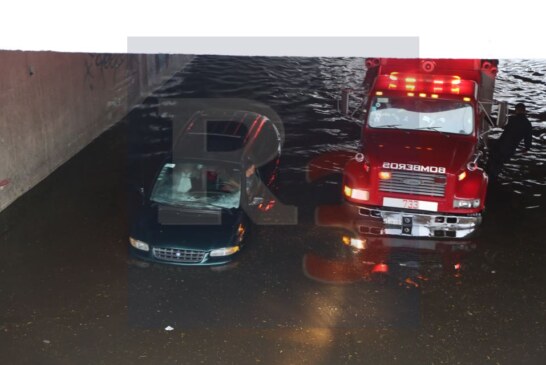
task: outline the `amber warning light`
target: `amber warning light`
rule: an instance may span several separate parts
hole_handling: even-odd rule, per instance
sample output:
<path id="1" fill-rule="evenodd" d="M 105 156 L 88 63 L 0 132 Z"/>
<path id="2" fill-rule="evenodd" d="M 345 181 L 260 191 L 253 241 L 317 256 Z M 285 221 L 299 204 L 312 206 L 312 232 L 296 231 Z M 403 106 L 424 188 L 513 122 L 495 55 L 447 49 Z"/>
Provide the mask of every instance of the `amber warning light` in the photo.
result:
<path id="1" fill-rule="evenodd" d="M 459 76 L 454 75 L 450 76 L 444 75 L 405 75 L 395 72 L 388 75 L 380 75 L 377 80 L 376 89 L 381 90 L 416 92 L 423 97 L 433 94 L 436 99 L 438 94 L 450 95 L 473 96 L 476 88 L 475 82 L 468 80 L 464 80 Z M 377 91 L 381 93 L 382 91 Z"/>

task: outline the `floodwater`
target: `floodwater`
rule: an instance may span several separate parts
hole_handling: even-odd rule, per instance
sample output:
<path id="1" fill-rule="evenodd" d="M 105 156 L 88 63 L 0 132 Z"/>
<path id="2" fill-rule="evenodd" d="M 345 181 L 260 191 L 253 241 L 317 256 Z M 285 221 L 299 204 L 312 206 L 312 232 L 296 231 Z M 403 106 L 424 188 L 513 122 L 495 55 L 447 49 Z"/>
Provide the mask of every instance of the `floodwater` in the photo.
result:
<path id="1" fill-rule="evenodd" d="M 333 165 L 329 176 L 310 183 L 306 177 L 315 159 L 326 154 L 353 152 L 359 140 L 359 122 L 339 115 L 334 102 L 343 87 L 358 87 L 364 75 L 363 59 L 279 58 L 201 56 L 133 111 L 123 120 L 0 215 L 0 309 L 0 362 L 7 364 L 98 364 L 291 363 L 328 364 L 351 363 L 404 364 L 540 364 L 545 353 L 546 273 L 544 240 L 541 229 L 546 224 L 546 60 L 503 60 L 500 64 L 495 98 L 513 103 L 525 101 L 533 128 L 533 151 L 514 156 L 488 194 L 487 209 L 479 236 L 452 244 L 426 240 L 370 240 L 368 249 L 354 254 L 341 242 L 347 230 L 339 220 L 317 220 L 319 210 L 340 203 L 339 166 Z M 256 226 L 240 258 L 232 265 L 217 268 L 181 267 L 137 263 L 127 256 L 128 225 L 134 206 L 127 202 L 127 183 L 148 179 L 170 148 L 172 128 L 159 103 L 166 98 L 243 98 L 257 100 L 271 107 L 281 118 L 285 132 L 277 196 L 283 203 L 298 207 L 297 225 Z"/>

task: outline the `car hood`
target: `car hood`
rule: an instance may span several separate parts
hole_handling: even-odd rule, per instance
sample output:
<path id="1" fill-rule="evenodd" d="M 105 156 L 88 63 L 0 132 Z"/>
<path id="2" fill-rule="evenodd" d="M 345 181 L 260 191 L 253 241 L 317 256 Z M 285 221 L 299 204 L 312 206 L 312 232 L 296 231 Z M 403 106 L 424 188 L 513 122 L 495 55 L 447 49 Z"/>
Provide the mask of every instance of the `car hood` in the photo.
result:
<path id="1" fill-rule="evenodd" d="M 379 131 L 367 132 L 364 145 L 364 153 L 373 165 L 371 166 L 382 166 L 384 162 L 411 164 L 425 166 L 445 167 L 447 173 L 457 173 L 470 159 L 474 152 L 475 140 L 470 136 L 463 136 L 451 134 L 444 134 L 437 132 L 410 132 L 395 130 L 388 130 L 386 131 Z"/>
<path id="2" fill-rule="evenodd" d="M 231 246 L 237 232 L 238 224 L 242 222 L 243 214 L 242 210 L 237 210 L 189 209 L 185 208 L 157 205 L 142 207 L 131 229 L 131 236 L 155 247 L 164 247 L 209 250 L 224 247 Z"/>

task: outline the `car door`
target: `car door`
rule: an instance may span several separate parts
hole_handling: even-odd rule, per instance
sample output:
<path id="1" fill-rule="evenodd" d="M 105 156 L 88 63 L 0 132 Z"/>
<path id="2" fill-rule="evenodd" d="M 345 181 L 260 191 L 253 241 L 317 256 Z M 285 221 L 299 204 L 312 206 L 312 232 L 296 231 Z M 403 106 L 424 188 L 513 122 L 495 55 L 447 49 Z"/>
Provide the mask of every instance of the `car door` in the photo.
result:
<path id="1" fill-rule="evenodd" d="M 276 178 L 281 150 L 281 138 L 278 130 L 273 123 L 268 120 L 265 120 L 261 128 L 260 132 L 257 136 L 250 149 L 249 153 L 252 159 L 257 164 L 257 173 L 265 185 L 271 188 Z"/>

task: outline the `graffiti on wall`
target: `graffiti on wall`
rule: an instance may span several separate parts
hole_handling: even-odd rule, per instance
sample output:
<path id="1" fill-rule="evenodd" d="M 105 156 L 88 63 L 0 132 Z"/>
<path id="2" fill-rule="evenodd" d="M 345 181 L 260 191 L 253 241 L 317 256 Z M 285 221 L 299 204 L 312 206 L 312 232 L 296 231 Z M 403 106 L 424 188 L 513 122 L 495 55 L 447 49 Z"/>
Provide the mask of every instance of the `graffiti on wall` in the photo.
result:
<path id="1" fill-rule="evenodd" d="M 107 74 L 111 76 L 111 81 L 115 84 L 118 77 L 118 70 L 126 63 L 127 55 L 123 54 L 88 54 L 88 56 L 84 62 L 84 81 L 88 86 L 90 90 L 93 90 L 96 83 L 100 82 L 105 83 L 106 81 Z"/>

